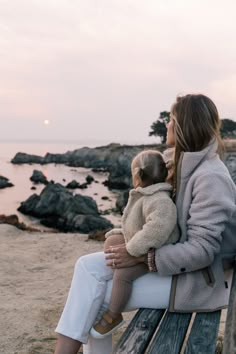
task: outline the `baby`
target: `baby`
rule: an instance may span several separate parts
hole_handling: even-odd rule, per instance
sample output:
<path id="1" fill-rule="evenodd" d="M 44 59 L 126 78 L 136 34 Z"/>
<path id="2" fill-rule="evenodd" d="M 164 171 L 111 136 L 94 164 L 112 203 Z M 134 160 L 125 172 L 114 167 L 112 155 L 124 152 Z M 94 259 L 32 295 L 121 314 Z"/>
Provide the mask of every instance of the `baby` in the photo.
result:
<path id="1" fill-rule="evenodd" d="M 176 207 L 171 198 L 172 188 L 170 184 L 165 182 L 168 172 L 166 165 L 160 152 L 153 150 L 145 150 L 137 155 L 133 160 L 131 165 L 133 188 L 130 192 L 128 202 L 123 214 L 121 229 L 113 229 L 106 234 L 106 240 L 104 246 L 105 250 L 109 249 L 112 253 L 112 246 L 116 246 L 120 244 L 126 243 L 126 248 L 129 254 L 136 257 L 147 254 L 150 248 L 159 248 L 165 244 L 177 242 L 179 237 L 177 222 L 177 216 Z M 110 334 L 123 324 L 123 319 L 122 313 L 128 301 L 132 291 L 132 282 L 139 277 L 149 272 L 148 266 L 144 262 L 128 268 L 114 269 L 113 284 L 111 298 L 108 310 L 104 313 L 100 321 L 92 327 L 90 334 L 96 338 L 103 338 Z"/>

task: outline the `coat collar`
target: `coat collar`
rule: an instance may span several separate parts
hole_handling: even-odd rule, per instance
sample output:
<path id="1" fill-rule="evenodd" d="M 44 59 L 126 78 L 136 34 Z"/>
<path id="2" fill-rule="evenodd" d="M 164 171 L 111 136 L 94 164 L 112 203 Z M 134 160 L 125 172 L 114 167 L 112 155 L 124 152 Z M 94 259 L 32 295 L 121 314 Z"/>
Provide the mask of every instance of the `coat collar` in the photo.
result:
<path id="1" fill-rule="evenodd" d="M 140 187 L 135 188 L 137 189 L 133 189 L 130 191 L 130 195 L 140 194 L 145 195 L 151 195 L 156 193 L 160 191 L 172 192 L 172 187 L 169 183 L 163 182 L 164 183 L 159 183 L 148 186 L 144 188 Z"/>
<path id="2" fill-rule="evenodd" d="M 181 174 L 181 178 L 183 178 L 187 177 L 195 170 L 197 166 L 205 160 L 215 157 L 217 154 L 218 143 L 216 139 L 212 139 L 212 140 L 207 147 L 200 151 L 194 152 L 184 152 L 182 156 Z"/>

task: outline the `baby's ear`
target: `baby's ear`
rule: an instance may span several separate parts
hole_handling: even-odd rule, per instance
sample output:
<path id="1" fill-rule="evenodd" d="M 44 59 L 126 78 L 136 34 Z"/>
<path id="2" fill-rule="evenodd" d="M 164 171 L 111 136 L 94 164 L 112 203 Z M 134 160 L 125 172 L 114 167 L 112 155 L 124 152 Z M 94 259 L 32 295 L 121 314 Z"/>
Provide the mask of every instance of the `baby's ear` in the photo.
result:
<path id="1" fill-rule="evenodd" d="M 135 167 L 134 169 L 133 167 L 132 173 L 134 176 L 138 176 L 139 174 L 140 168 L 139 167 Z"/>

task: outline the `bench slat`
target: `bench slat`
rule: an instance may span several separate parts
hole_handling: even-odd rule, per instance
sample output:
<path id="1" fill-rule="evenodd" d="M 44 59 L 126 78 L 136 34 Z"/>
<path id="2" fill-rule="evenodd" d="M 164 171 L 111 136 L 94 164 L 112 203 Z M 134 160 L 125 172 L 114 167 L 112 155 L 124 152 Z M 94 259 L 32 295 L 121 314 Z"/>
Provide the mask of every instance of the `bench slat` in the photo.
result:
<path id="1" fill-rule="evenodd" d="M 210 313 L 197 313 L 190 334 L 187 344 L 186 349 L 184 353 L 187 354 L 215 354 L 216 342 L 218 333 L 221 311 L 221 310 Z"/>
<path id="2" fill-rule="evenodd" d="M 235 266 L 234 273 L 231 288 L 231 290 L 228 309 L 227 316 L 225 331 L 224 340 L 223 350 L 223 354 L 234 353 L 236 353 L 236 268 Z"/>
<path id="3" fill-rule="evenodd" d="M 143 354 L 145 351 L 159 323 L 165 312 L 165 310 L 147 309 L 140 309 L 136 314 L 132 321 L 118 342 L 116 347 L 113 351 L 114 354 L 135 354 L 133 353 Z"/>
<path id="4" fill-rule="evenodd" d="M 167 313 L 163 319 L 161 323 L 157 333 L 148 351 L 148 354 L 176 354 L 180 353 L 181 348 L 191 319 L 192 315 L 191 313 Z"/>

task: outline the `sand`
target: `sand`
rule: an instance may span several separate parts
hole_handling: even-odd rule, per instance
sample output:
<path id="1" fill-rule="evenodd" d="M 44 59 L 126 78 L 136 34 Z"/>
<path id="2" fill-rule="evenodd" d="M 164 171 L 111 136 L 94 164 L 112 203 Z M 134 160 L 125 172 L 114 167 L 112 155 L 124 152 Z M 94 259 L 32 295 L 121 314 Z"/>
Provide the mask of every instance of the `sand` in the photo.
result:
<path id="1" fill-rule="evenodd" d="M 82 255 L 102 250 L 104 243 L 91 240 L 87 241 L 87 235 L 54 233 L 35 233 L 23 232 L 10 225 L 0 225 L 0 242 L 1 246 L 0 259 L 0 336 L 0 354 L 49 354 L 54 352 L 56 337 L 54 330 L 59 318 L 65 302 L 70 284 L 75 262 Z M 117 334 L 115 340 L 125 328 L 132 317 L 133 313 L 125 315 L 127 321 L 125 326 Z M 222 335 L 225 318 L 225 312 L 222 318 L 220 334 Z"/>
<path id="2" fill-rule="evenodd" d="M 0 263 L 0 314 L 0 334 L 1 339 L 0 348 L 0 354 L 42 354 L 53 353 L 56 337 L 54 330 L 65 302 L 73 272 L 74 265 L 78 257 L 82 255 L 102 250 L 103 244 L 97 241 L 87 241 L 87 236 L 79 234 L 31 233 L 21 231 L 9 225 L 0 225 L 0 242 L 1 246 Z"/>

